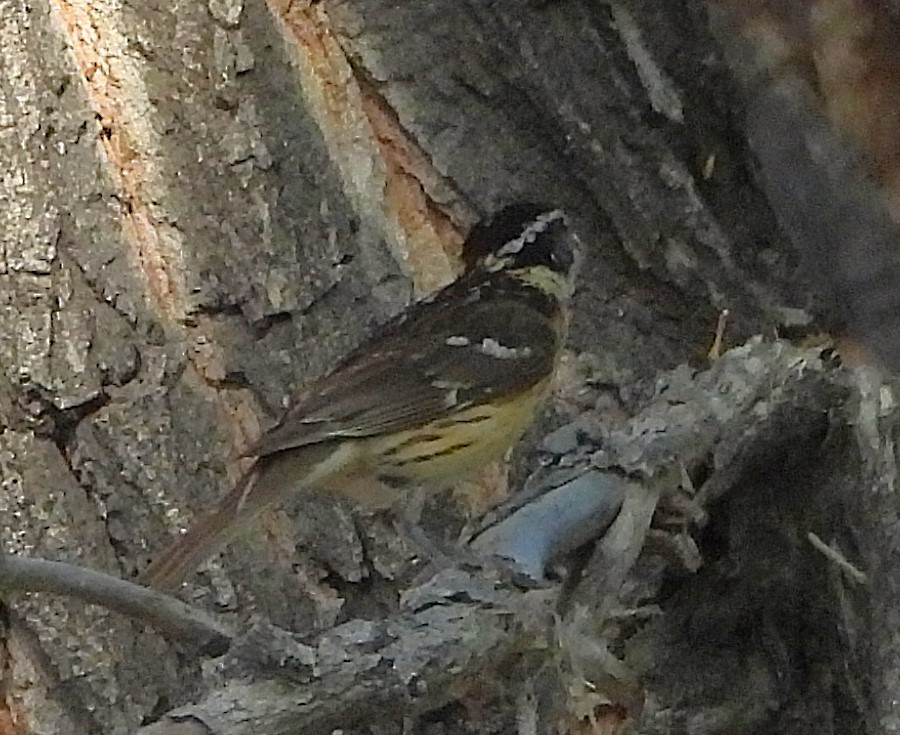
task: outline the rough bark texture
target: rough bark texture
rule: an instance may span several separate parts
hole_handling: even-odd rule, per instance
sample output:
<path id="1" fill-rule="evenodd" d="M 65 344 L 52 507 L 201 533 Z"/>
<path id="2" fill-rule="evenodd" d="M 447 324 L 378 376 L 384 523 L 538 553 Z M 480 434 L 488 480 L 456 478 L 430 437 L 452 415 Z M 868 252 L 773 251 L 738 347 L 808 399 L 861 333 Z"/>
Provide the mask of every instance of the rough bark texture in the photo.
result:
<path id="1" fill-rule="evenodd" d="M 725 368 L 702 371 L 724 309 L 726 346 L 814 332 L 813 316 L 830 325 L 888 309 L 844 313 L 813 292 L 792 243 L 791 207 L 767 204 L 776 193 L 758 137 L 748 143 L 744 112 L 759 81 L 727 53 L 750 42 L 797 38 L 764 13 L 744 16 L 739 5 L 699 0 L 435 1 L 147 0 L 0 0 L 0 478 L 0 534 L 5 552 L 72 562 L 129 578 L 240 474 L 239 455 L 296 393 L 413 297 L 452 279 L 462 236 L 474 220 L 510 201 L 529 198 L 559 203 L 569 211 L 586 249 L 562 389 L 515 463 L 523 477 L 540 445 L 548 458 L 575 457 L 646 481 L 646 495 L 627 498 L 618 527 L 561 590 L 555 623 L 523 621 L 524 606 L 455 590 L 447 618 L 472 619 L 460 645 L 434 618 L 413 625 L 398 600 L 417 572 L 408 547 L 386 523 L 314 497 L 264 516 L 254 537 L 241 540 L 194 578 L 181 596 L 242 631 L 254 621 L 313 636 L 342 622 L 341 636 L 393 614 L 385 629 L 400 638 L 432 625 L 466 655 L 446 660 L 439 693 L 382 691 L 341 720 L 339 692 L 322 718 L 280 722 L 278 732 L 357 728 L 363 732 L 415 732 L 616 732 L 629 725 L 644 733 L 900 733 L 896 467 L 898 402 L 891 386 L 869 372 L 850 375 L 813 351 L 753 344 L 734 358 L 746 374 L 767 377 L 734 415 L 680 413 L 678 406 L 703 406 L 697 391 L 730 393 L 745 385 Z M 240 690 L 247 697 L 302 697 L 307 676 L 272 678 L 182 649 L 140 623 L 63 597 L 4 593 L 0 669 L 0 733 L 246 732 L 229 720 L 159 719 L 168 710 Z M 848 19 L 851 43 L 822 21 L 813 48 L 759 44 L 766 50 L 790 48 L 789 64 L 761 64 L 767 74 L 789 68 L 826 100 L 818 113 L 856 145 L 868 129 L 850 125 L 846 89 L 861 85 L 820 62 L 876 28 L 898 12 L 896 1 L 790 3 L 795 17 Z M 850 101 L 887 117 L 876 147 L 862 151 L 872 189 L 896 218 L 895 89 L 879 76 L 871 99 Z M 647 456 L 609 459 L 616 440 L 680 427 L 686 415 L 698 424 L 697 443 L 640 445 Z M 446 497 L 427 514 L 431 525 L 458 530 L 463 522 Z M 383 656 L 384 640 L 367 628 L 354 641 L 363 654 Z M 841 554 L 868 574 L 868 585 L 851 582 Z M 392 653 L 365 674 L 376 678 L 398 660 Z M 478 675 L 486 651 L 502 670 Z M 865 37 L 883 56 L 894 39 Z M 837 554 L 817 552 L 809 532 Z M 470 513 L 490 501 L 469 495 Z"/>

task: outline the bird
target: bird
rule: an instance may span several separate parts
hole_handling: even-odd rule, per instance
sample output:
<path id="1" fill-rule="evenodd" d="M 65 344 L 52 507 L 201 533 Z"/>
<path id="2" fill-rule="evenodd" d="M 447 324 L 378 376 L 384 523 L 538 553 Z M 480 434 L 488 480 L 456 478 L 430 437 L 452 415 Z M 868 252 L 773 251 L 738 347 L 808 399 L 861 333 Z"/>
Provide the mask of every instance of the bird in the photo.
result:
<path id="1" fill-rule="evenodd" d="M 567 336 L 569 307 L 580 247 L 561 208 L 522 202 L 508 205 L 472 227 L 462 246 L 463 271 L 455 281 L 407 307 L 303 392 L 288 412 L 245 453 L 256 460 L 228 494 L 149 564 L 137 581 L 163 591 L 175 591 L 190 573 L 239 534 L 260 511 L 304 490 L 335 493 L 360 507 L 383 508 L 402 502 L 409 487 L 449 487 L 493 460 L 501 459 L 532 423 L 548 392 Z"/>

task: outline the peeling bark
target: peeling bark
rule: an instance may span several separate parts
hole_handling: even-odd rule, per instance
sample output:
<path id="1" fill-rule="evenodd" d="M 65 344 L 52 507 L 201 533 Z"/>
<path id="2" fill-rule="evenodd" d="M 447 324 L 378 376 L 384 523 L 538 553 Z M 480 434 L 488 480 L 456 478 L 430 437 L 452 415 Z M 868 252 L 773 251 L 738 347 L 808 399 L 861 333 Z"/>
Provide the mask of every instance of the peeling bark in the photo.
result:
<path id="1" fill-rule="evenodd" d="M 0 538 L 7 553 L 65 561 L 128 578 L 228 487 L 241 470 L 241 453 L 301 389 L 412 298 L 453 278 L 462 236 L 479 217 L 514 199 L 546 199 L 568 209 L 587 251 L 559 394 L 513 462 L 514 487 L 536 463 L 584 461 L 644 482 L 649 495 L 632 501 L 597 553 L 566 569 L 560 595 L 561 627 L 525 655 L 496 627 L 497 648 L 522 657 L 510 671 L 438 680 L 450 688 L 408 720 L 413 731 L 492 732 L 619 727 L 627 718 L 639 732 L 897 732 L 893 549 L 896 405 L 891 382 L 842 372 L 823 358 L 801 376 L 770 340 L 814 334 L 818 323 L 854 323 L 801 263 L 802 240 L 783 218 L 792 211 L 758 172 L 744 112 L 761 77 L 786 68 L 826 96 L 823 119 L 855 142 L 872 136 L 870 183 L 893 203 L 894 115 L 864 125 L 848 114 L 897 95 L 883 63 L 894 52 L 889 29 L 853 22 L 896 12 L 896 2 L 794 3 L 798 14 L 821 11 L 811 47 L 789 25 L 724 1 L 710 4 L 732 22 L 708 28 L 708 7 L 699 1 L 435 2 L 227 0 L 120 3 L 109 0 L 0 0 L 0 427 Z M 0 730 L 25 733 L 150 733 L 165 712 L 243 685 L 140 625 L 72 599 L 4 593 L 5 626 L 0 654 Z M 396 619 L 400 595 L 421 571 L 414 550 L 381 518 L 364 518 L 321 497 L 265 515 L 255 536 L 240 541 L 195 577 L 182 595 L 239 631 L 254 621 L 321 638 L 334 625 Z M 726 366 L 703 369 L 724 309 L 725 341 L 768 378 L 751 396 L 763 414 L 722 416 L 702 395 L 738 390 Z M 740 70 L 731 53 L 761 28 L 784 42 L 790 64 Z M 846 39 L 874 82 L 867 97 L 820 55 Z M 442 497 L 424 515 L 433 536 L 451 540 L 469 522 Z M 859 587 L 807 539 L 810 532 L 874 581 Z M 666 430 L 709 425 L 713 417 L 726 428 L 665 445 Z M 315 726 L 375 729 L 336 710 Z M 849 13 L 850 27 L 823 24 L 829 14 Z M 399 730 L 398 719 L 380 718 L 380 729 Z M 186 719 L 178 732 L 209 731 Z"/>

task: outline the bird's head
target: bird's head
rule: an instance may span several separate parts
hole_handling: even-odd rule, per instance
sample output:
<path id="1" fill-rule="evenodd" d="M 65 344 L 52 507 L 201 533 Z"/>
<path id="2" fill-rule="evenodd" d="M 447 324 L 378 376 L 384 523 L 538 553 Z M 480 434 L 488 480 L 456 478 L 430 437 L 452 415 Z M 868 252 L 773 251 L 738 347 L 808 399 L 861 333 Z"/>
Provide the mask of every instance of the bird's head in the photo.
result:
<path id="1" fill-rule="evenodd" d="M 570 230 L 564 213 L 559 208 L 531 203 L 516 203 L 508 206 L 473 227 L 463 245 L 463 258 L 466 271 L 481 269 L 493 272 L 502 271 L 548 294 L 559 298 L 568 295 L 574 275 L 578 241 Z"/>

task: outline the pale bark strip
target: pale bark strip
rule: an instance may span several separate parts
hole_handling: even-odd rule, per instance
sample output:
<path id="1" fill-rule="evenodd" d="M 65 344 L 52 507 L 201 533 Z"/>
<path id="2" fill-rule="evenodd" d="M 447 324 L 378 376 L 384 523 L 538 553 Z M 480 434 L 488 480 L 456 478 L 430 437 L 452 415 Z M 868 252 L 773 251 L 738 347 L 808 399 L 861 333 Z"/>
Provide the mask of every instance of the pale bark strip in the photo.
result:
<path id="1" fill-rule="evenodd" d="M 552 592 L 543 591 L 524 593 L 504 589 L 489 579 L 483 580 L 450 570 L 436 577 L 424 587 L 416 590 L 402 614 L 381 622 L 354 621 L 326 633 L 311 648 L 306 646 L 295 660 L 289 647 L 284 652 L 279 678 L 246 683 L 235 681 L 209 694 L 202 702 L 170 712 L 161 721 L 135 731 L 134 735 L 175 735 L 184 721 L 201 722 L 213 735 L 247 735 L 263 732 L 273 735 L 293 733 L 330 733 L 336 728 L 395 720 L 400 711 L 423 711 L 441 705 L 470 682 L 474 685 L 489 670 L 502 667 L 508 656 L 538 645 L 550 629 Z"/>

